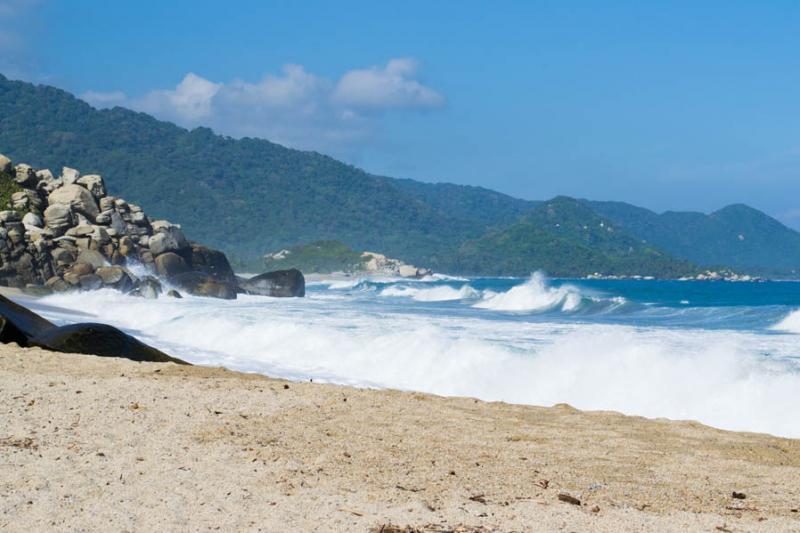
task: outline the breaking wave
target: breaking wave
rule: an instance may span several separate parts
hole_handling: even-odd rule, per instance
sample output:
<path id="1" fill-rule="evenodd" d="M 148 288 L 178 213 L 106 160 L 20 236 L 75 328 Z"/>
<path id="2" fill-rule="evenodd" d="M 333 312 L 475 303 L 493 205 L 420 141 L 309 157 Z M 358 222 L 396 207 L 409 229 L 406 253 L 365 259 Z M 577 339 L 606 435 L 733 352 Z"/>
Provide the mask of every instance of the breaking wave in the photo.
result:
<path id="1" fill-rule="evenodd" d="M 796 310 L 791 312 L 778 323 L 774 325 L 771 329 L 784 332 L 800 334 L 800 310 Z"/>
<path id="2" fill-rule="evenodd" d="M 586 303 L 616 305 L 624 304 L 625 300 L 621 298 L 604 298 L 586 294 L 579 288 L 570 284 L 555 286 L 550 285 L 545 275 L 540 272 L 535 272 L 527 282 L 500 293 L 489 291 L 484 291 L 482 300 L 473 307 L 497 311 L 516 312 L 539 312 L 551 310 L 559 310 L 565 312 L 573 312 L 582 308 Z"/>
<path id="3" fill-rule="evenodd" d="M 408 297 L 420 302 L 432 302 L 453 301 L 479 298 L 481 293 L 470 286 L 466 284 L 458 289 L 447 285 L 444 285 L 431 288 L 423 288 L 404 286 L 390 286 L 381 291 L 380 296 Z"/>
<path id="4" fill-rule="evenodd" d="M 726 429 L 766 432 L 791 437 L 800 437 L 800 419 L 775 406 L 791 405 L 800 389 L 800 376 L 793 337 L 771 336 L 770 357 L 763 357 L 764 337 L 750 332 L 649 328 L 602 324 L 522 322 L 510 316 L 508 320 L 448 316 L 423 312 L 415 314 L 365 311 L 356 300 L 315 301 L 307 299 L 276 299 L 244 296 L 234 302 L 200 298 L 145 300 L 122 296 L 111 291 L 57 295 L 40 300 L 42 314 L 60 321 L 88 320 L 60 313 L 54 306 L 81 310 L 133 333 L 167 352 L 197 364 L 214 365 L 299 380 L 309 379 L 369 387 L 385 387 L 545 406 L 565 402 L 582 409 L 611 409 L 634 415 L 696 420 Z M 521 308 L 564 307 L 571 297 L 586 298 L 573 289 L 549 288 L 534 279 L 506 292 L 502 307 Z"/>

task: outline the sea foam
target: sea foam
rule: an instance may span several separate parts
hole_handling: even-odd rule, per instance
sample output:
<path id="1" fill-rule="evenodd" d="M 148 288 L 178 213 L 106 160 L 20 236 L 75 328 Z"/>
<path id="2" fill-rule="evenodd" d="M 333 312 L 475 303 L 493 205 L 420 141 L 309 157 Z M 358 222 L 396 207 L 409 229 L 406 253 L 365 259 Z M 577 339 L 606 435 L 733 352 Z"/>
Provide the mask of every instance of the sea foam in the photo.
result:
<path id="1" fill-rule="evenodd" d="M 447 285 L 443 285 L 430 288 L 425 288 L 396 285 L 388 287 L 381 291 L 381 296 L 387 296 L 408 297 L 420 302 L 432 302 L 451 301 L 471 299 L 479 298 L 481 293 L 467 284 L 457 288 Z"/>
<path id="2" fill-rule="evenodd" d="M 82 310 L 132 333 L 167 352 L 197 364 L 222 365 L 232 369 L 300 380 L 308 379 L 369 387 L 386 387 L 527 404 L 548 405 L 565 402 L 582 409 L 610 409 L 633 415 L 697 420 L 720 428 L 763 432 L 800 438 L 800 419 L 775 406 L 792 404 L 800 384 L 793 339 L 774 335 L 771 358 L 762 357 L 764 338 L 749 332 L 633 327 L 620 325 L 534 322 L 385 312 L 377 314 L 348 300 L 276 299 L 248 296 L 232 301 L 197 298 L 146 300 L 126 297 L 108 290 L 89 293 L 58 295 L 41 300 L 41 313 L 62 322 L 77 320 L 46 305 Z M 554 296 L 550 301 L 563 306 L 565 296 Z"/>
<path id="3" fill-rule="evenodd" d="M 579 308 L 583 299 L 581 292 L 577 287 L 567 284 L 556 287 L 550 286 L 545 275 L 540 272 L 535 272 L 527 282 L 514 287 L 505 292 L 499 293 L 485 291 L 483 300 L 475 304 L 474 307 L 501 311 L 522 312 L 541 311 L 559 308 L 563 311 L 573 311 Z"/>
<path id="4" fill-rule="evenodd" d="M 800 334 L 800 310 L 796 310 L 791 312 L 778 323 L 774 325 L 771 329 L 778 331 Z"/>

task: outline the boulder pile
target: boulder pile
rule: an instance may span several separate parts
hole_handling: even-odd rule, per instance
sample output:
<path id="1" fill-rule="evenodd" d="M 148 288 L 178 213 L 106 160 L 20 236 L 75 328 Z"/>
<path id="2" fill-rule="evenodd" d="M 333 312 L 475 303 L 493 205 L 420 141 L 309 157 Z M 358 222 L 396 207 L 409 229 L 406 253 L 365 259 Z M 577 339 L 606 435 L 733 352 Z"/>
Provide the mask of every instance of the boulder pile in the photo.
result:
<path id="1" fill-rule="evenodd" d="M 90 290 L 108 287 L 139 296 L 156 297 L 163 292 L 159 278 L 192 294 L 231 299 L 243 291 L 224 253 L 187 240 L 179 225 L 149 218 L 140 206 L 108 194 L 104 180 L 100 175 L 81 175 L 77 169 L 64 167 L 57 178 L 49 169 L 37 170 L 26 164 L 13 165 L 8 157 L 0 155 L 0 285 L 23 288 L 44 287 L 49 291 Z"/>

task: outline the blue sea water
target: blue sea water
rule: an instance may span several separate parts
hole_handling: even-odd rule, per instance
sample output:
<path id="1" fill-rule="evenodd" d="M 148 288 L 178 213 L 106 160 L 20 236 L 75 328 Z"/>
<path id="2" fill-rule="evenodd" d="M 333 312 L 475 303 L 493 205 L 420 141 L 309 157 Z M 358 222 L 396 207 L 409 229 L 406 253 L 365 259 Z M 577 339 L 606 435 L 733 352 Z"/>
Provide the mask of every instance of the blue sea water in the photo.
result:
<path id="1" fill-rule="evenodd" d="M 111 291 L 57 295 L 26 303 L 58 323 L 92 320 L 111 323 L 170 353 L 192 362 L 294 379 L 322 381 L 370 387 L 386 387 L 537 405 L 568 403 L 580 409 L 613 410 L 636 415 L 696 420 L 721 428 L 800 437 L 800 414 L 795 407 L 800 389 L 800 283 L 778 282 L 550 280 L 538 273 L 527 279 L 430 277 L 419 281 L 394 278 L 348 279 L 316 279 L 308 283 L 306 299 L 289 299 L 243 296 L 233 302 L 201 298 L 145 300 L 127 297 Z"/>

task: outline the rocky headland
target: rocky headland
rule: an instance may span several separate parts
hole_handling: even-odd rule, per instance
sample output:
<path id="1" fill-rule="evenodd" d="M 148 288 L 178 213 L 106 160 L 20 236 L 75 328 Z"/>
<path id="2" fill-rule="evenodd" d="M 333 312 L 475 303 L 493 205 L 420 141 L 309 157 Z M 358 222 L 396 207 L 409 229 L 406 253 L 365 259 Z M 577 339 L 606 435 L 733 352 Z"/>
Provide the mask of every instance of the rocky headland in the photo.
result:
<path id="1" fill-rule="evenodd" d="M 176 296 L 181 293 L 162 286 L 162 281 L 192 295 L 234 299 L 239 292 L 273 296 L 304 296 L 304 276 L 299 272 L 273 273 L 253 282 L 236 277 L 224 253 L 187 239 L 179 224 L 149 217 L 140 206 L 108 194 L 103 177 L 95 174 L 83 175 L 76 169 L 64 167 L 57 178 L 49 169 L 36 169 L 26 164 L 15 164 L 7 157 L 0 154 L 0 285 L 44 293 L 113 288 L 132 295 L 153 298 L 163 293 Z"/>

